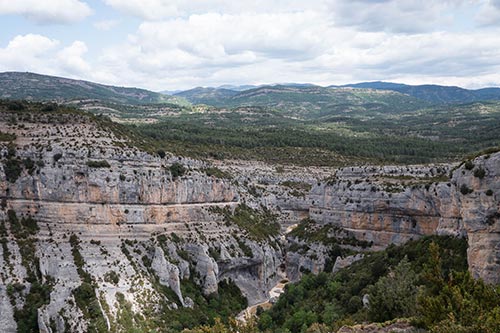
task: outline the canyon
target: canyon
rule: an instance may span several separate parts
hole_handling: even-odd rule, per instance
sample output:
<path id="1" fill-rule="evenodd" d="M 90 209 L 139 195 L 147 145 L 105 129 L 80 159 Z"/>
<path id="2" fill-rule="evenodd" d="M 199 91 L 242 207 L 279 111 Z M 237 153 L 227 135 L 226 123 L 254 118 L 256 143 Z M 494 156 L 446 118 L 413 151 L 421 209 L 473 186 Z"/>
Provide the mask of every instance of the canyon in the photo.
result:
<path id="1" fill-rule="evenodd" d="M 223 283 L 234 283 L 250 305 L 266 302 L 269 291 L 283 279 L 297 281 L 304 272 L 332 271 L 348 265 L 366 253 L 428 235 L 449 235 L 467 238 L 469 271 L 491 284 L 500 284 L 500 153 L 482 154 L 461 164 L 447 164 L 400 166 L 358 166 L 339 168 L 323 167 L 275 166 L 259 162 L 198 160 L 167 154 L 163 156 L 136 148 L 131 139 L 101 119 L 78 112 L 18 112 L 3 110 L 0 114 L 0 131 L 13 135 L 13 140 L 0 142 L 2 159 L 0 175 L 2 242 L 0 249 L 0 326 L 7 332 L 16 332 L 19 324 L 16 313 L 24 308 L 35 282 L 47 288 L 48 298 L 35 314 L 40 332 L 86 332 L 96 328 L 100 320 L 107 330 L 118 331 L 126 325 L 124 310 L 141 316 L 134 323 L 142 328 L 148 328 L 148 320 L 163 309 L 194 308 L 196 302 L 184 292 L 186 283 L 197 286 L 203 295 L 216 294 Z M 79 296 L 85 283 L 91 286 L 90 297 L 102 315 L 93 318 L 92 309 L 82 306 Z"/>

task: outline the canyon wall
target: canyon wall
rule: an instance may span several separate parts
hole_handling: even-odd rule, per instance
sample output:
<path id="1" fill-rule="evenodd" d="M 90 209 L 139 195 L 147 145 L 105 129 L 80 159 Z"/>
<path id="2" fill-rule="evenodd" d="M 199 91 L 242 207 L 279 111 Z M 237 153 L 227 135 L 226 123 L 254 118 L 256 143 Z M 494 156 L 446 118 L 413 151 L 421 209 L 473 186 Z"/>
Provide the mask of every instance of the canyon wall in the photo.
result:
<path id="1" fill-rule="evenodd" d="M 317 184 L 311 191 L 310 198 L 311 202 L 310 217 L 323 225 L 334 225 L 348 231 L 357 239 L 370 242 L 372 249 L 379 249 L 391 244 L 401 244 L 411 239 L 431 234 L 460 236 L 468 239 L 468 258 L 470 269 L 475 277 L 480 277 L 490 283 L 500 283 L 500 235 L 499 231 L 500 203 L 500 152 L 489 155 L 485 154 L 456 167 L 444 165 L 430 166 L 374 167 L 351 167 L 338 170 L 328 181 Z"/>
<path id="2" fill-rule="evenodd" d="M 0 325 L 5 332 L 16 332 L 23 309 L 34 304 L 28 304 L 29 295 L 40 285 L 47 291 L 47 299 L 38 309 L 38 326 L 41 332 L 81 332 L 92 331 L 97 322 L 79 301 L 81 287 L 85 284 L 95 295 L 85 302 L 92 304 L 94 298 L 104 316 L 104 329 L 114 331 L 125 325 L 121 313 L 127 309 L 142 316 L 159 314 L 169 309 L 194 306 L 194 300 L 184 294 L 182 286 L 187 282 L 198 286 L 204 295 L 216 294 L 222 281 L 233 282 L 252 305 L 267 299 L 268 292 L 281 278 L 279 274 L 282 261 L 282 249 L 277 239 L 256 240 L 244 229 L 227 221 L 221 210 L 231 211 L 241 203 L 240 190 L 231 179 L 208 176 L 205 171 L 207 163 L 168 155 L 163 158 L 147 153 L 128 145 L 128 140 L 84 115 L 39 113 L 35 115 L 28 113 L 0 113 L 1 132 L 16 133 L 15 141 L 1 145 L 0 191 L 1 195 L 2 245 L 0 249 L 0 306 L 2 310 Z M 163 286 L 168 287 L 174 294 L 165 293 Z"/>
<path id="3" fill-rule="evenodd" d="M 191 308 L 196 304 L 186 285 L 194 284 L 205 295 L 216 294 L 224 281 L 232 281 L 252 305 L 267 299 L 269 290 L 284 277 L 297 281 L 303 272 L 333 271 L 361 258 L 360 252 L 382 249 L 391 244 L 401 244 L 411 239 L 433 234 L 466 237 L 469 243 L 468 256 L 471 273 L 491 283 L 500 283 L 500 153 L 480 156 L 461 165 L 407 166 L 366 166 L 337 169 L 271 166 L 258 163 L 230 162 L 210 163 L 169 155 L 162 157 L 136 148 L 131 139 L 95 118 L 77 113 L 0 113 L 0 132 L 15 134 L 15 140 L 0 142 L 0 191 L 1 202 L 0 217 L 0 326 L 7 332 L 15 332 L 29 296 L 40 288 L 48 294 L 36 313 L 41 332 L 86 332 L 96 323 L 79 301 L 82 285 L 91 289 L 86 294 L 103 314 L 106 330 L 116 331 L 125 326 L 124 310 L 136 314 L 153 314 L 180 307 Z M 243 207 L 251 223 L 261 211 L 269 211 L 281 225 L 281 233 L 261 235 L 227 218 L 238 207 Z M 215 167 L 220 169 L 215 177 L 207 169 Z"/>

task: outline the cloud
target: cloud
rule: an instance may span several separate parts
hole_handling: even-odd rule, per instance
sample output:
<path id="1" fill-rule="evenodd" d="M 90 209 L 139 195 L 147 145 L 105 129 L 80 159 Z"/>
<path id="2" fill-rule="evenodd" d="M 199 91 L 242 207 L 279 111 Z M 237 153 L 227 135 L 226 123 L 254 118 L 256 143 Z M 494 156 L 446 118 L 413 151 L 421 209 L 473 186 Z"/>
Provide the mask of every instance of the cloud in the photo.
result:
<path id="1" fill-rule="evenodd" d="M 150 21 L 166 19 L 170 19 L 176 17 L 187 17 L 194 14 L 217 13 L 231 14 L 252 13 L 263 13 L 292 12 L 322 9 L 328 0 L 310 0 L 306 2 L 301 0 L 263 0 L 245 1 L 223 0 L 102 0 L 108 5 L 124 13 Z"/>
<path id="2" fill-rule="evenodd" d="M 215 86 L 227 83 L 231 84 L 289 82 L 308 82 L 326 85 L 371 80 L 387 80 L 418 83 L 456 84 L 475 87 L 500 83 L 500 46 L 496 40 L 500 29 L 494 25 L 483 28 L 473 26 L 473 16 L 487 5 L 494 4 L 485 0 L 429 1 L 424 7 L 414 0 L 403 1 L 389 0 L 319 0 L 307 1 L 263 0 L 239 2 L 224 0 L 161 1 L 103 0 L 120 10 L 127 9 L 145 19 L 123 39 L 116 39 L 101 50 L 92 50 L 94 38 L 85 38 L 62 45 L 56 40 L 40 35 L 19 35 L 0 51 L 0 70 L 27 70 L 72 77 L 110 84 L 142 87 L 153 90 L 185 89 L 195 86 Z M 462 18 L 465 12 L 469 14 L 465 29 L 446 28 L 448 23 Z M 94 26 L 101 29 L 111 28 L 116 21 L 95 21 Z M 475 11 L 464 11 L 472 4 L 480 4 Z M 127 21 L 120 19 L 120 28 L 125 27 Z M 412 29 L 407 28 L 407 21 L 415 23 Z M 339 18 L 340 13 L 351 17 Z M 448 8 L 452 12 L 440 13 Z M 142 4 L 144 12 L 138 12 Z"/>
<path id="3" fill-rule="evenodd" d="M 142 61 L 155 63 L 155 59 L 159 58 L 157 63 L 165 68 L 195 66 L 224 66 L 242 64 L 258 61 L 265 58 L 279 58 L 291 61 L 297 58 L 307 58 L 322 49 L 325 42 L 324 35 L 325 22 L 322 17 L 312 12 L 304 13 L 270 14 L 238 15 L 227 15 L 213 14 L 193 15 L 186 19 L 179 19 L 162 22 L 146 22 L 140 25 L 137 32 L 129 38 L 130 47 L 140 53 Z"/>
<path id="4" fill-rule="evenodd" d="M 70 46 L 66 47 L 59 51 L 57 55 L 58 63 L 61 69 L 63 69 L 66 73 L 75 75 L 84 75 L 90 71 L 91 71 L 91 66 L 84 60 L 82 56 L 88 51 L 87 47 L 85 43 L 81 41 L 74 41 Z"/>
<path id="5" fill-rule="evenodd" d="M 32 34 L 15 36 L 5 48 L 0 48 L 0 71 L 26 71 L 35 72 L 53 75 L 67 76 L 79 78 L 86 77 L 90 79 L 92 74 L 92 66 L 82 58 L 87 51 L 87 47 L 85 43 L 81 41 L 75 41 L 68 46 L 62 46 L 58 40 L 52 39 L 42 35 Z"/>
<path id="6" fill-rule="evenodd" d="M 0 0 L 0 15 L 22 15 L 28 19 L 40 24 L 65 24 L 72 23 L 83 20 L 87 16 L 91 15 L 92 11 L 87 3 L 76 0 L 13 0 Z"/>
<path id="7" fill-rule="evenodd" d="M 500 0 L 490 0 L 483 4 L 478 12 L 475 17 L 475 21 L 481 26 L 500 26 Z"/>
<path id="8" fill-rule="evenodd" d="M 59 42 L 41 35 L 33 34 L 28 34 L 26 35 L 18 35 L 11 40 L 6 47 L 0 49 L 0 70 L 5 71 L 9 70 L 32 71 L 41 71 L 49 69 L 46 63 L 46 56 L 59 45 Z"/>
<path id="9" fill-rule="evenodd" d="M 414 33 L 432 31 L 448 26 L 453 23 L 453 16 L 451 13 L 468 2 L 464 0 L 430 0 L 423 2 L 419 0 L 336 0 L 329 3 L 329 8 L 335 24 L 339 26 L 350 26 L 363 31 L 384 31 L 398 33 Z"/>
<path id="10" fill-rule="evenodd" d="M 96 29 L 103 31 L 108 31 L 112 29 L 118 25 L 120 21 L 116 20 L 102 20 L 100 21 L 94 22 L 93 25 Z"/>
<path id="11" fill-rule="evenodd" d="M 430 82 L 435 78 L 444 81 L 446 77 L 452 82 L 479 82 L 483 79 L 490 83 L 499 71 L 500 47 L 496 41 L 497 31 L 457 32 L 440 31 L 405 34 L 382 30 L 374 32 L 361 30 L 353 26 L 339 26 L 332 24 L 330 13 L 313 11 L 266 14 L 262 13 L 228 14 L 209 13 L 161 21 L 143 22 L 126 42 L 106 49 L 99 61 L 102 75 L 114 83 L 125 82 L 155 90 L 186 88 L 201 85 L 217 85 L 227 83 L 311 82 L 323 84 L 343 83 L 366 80 L 419 80 Z"/>

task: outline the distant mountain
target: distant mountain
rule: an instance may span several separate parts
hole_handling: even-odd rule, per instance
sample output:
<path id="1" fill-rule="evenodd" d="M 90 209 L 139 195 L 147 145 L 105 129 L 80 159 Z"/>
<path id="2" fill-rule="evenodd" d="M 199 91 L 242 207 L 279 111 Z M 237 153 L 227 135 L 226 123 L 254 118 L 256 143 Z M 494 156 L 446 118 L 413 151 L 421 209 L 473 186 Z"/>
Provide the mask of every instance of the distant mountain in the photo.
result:
<path id="1" fill-rule="evenodd" d="M 25 72 L 5 72 L 0 74 L 0 98 L 7 99 L 21 99 L 41 101 L 50 101 L 65 102 L 79 100 L 93 99 L 108 102 L 133 104 L 156 103 L 175 103 L 171 97 L 159 93 L 137 88 L 129 88 L 104 85 L 91 82 Z"/>
<path id="2" fill-rule="evenodd" d="M 486 88 L 475 90 L 470 90 L 454 86 L 426 85 L 410 85 L 387 82 L 375 81 L 377 82 L 365 82 L 340 86 L 340 87 L 346 87 L 368 89 L 387 90 L 396 91 L 405 94 L 433 103 L 445 104 L 458 103 L 467 103 L 488 100 L 500 100 L 500 88 Z M 339 86 L 331 86 L 334 87 L 339 87 Z"/>
<path id="3" fill-rule="evenodd" d="M 266 86 L 278 86 L 299 87 L 312 87 L 316 86 L 316 85 L 308 83 L 279 83 L 275 84 L 271 84 L 251 85 L 222 85 L 216 88 L 219 89 L 227 89 L 241 92 L 242 91 L 246 91 L 248 90 L 255 89 Z"/>
<path id="4" fill-rule="evenodd" d="M 410 110 L 414 110 L 428 105 L 428 103 L 408 95 L 385 90 L 381 91 L 370 89 L 336 88 L 329 88 L 311 85 L 296 84 L 291 86 L 280 85 L 264 86 L 239 92 L 227 89 L 209 88 L 196 88 L 174 95 L 184 97 L 193 104 L 201 103 L 219 107 L 257 106 L 275 109 L 290 115 L 306 118 L 316 118 L 334 114 L 338 114 L 354 112 L 370 112 L 393 113 Z"/>
<path id="5" fill-rule="evenodd" d="M 178 97 L 182 97 L 186 99 L 190 102 L 194 104 L 205 104 L 217 106 L 222 106 L 226 105 L 226 101 L 232 97 L 238 94 L 238 92 L 233 90 L 221 88 L 214 88 L 198 87 L 192 89 L 181 92 L 173 95 Z"/>

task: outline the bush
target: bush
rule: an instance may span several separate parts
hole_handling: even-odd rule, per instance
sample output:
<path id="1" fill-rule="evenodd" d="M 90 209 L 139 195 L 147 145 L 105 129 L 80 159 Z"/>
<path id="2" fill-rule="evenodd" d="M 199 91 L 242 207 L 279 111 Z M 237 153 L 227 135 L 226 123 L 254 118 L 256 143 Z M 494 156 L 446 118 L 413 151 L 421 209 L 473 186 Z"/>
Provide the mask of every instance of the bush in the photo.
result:
<path id="1" fill-rule="evenodd" d="M 25 109 L 26 108 L 24 104 L 22 102 L 18 101 L 10 101 L 7 106 L 8 108 L 8 110 L 15 111 L 21 111 Z"/>
<path id="2" fill-rule="evenodd" d="M 173 178 L 175 179 L 184 175 L 186 171 L 186 169 L 182 164 L 175 162 L 177 163 L 173 163 L 169 168 L 169 170 Z"/>
<path id="3" fill-rule="evenodd" d="M 112 271 L 107 272 L 104 277 L 104 280 L 109 283 L 116 285 L 119 283 L 119 276 L 116 272 L 112 270 Z"/>
<path id="4" fill-rule="evenodd" d="M 158 150 L 157 153 L 158 154 L 160 158 L 164 158 L 166 155 L 165 151 L 163 150 Z"/>
<path id="5" fill-rule="evenodd" d="M 471 160 L 467 160 L 464 164 L 465 169 L 470 170 L 472 170 L 473 169 L 475 165 L 474 164 Z"/>
<path id="6" fill-rule="evenodd" d="M 53 155 L 53 159 L 55 163 L 56 162 L 61 159 L 63 155 L 61 153 L 57 153 Z"/>
<path id="7" fill-rule="evenodd" d="M 231 174 L 220 169 L 216 167 L 211 167 L 200 170 L 207 174 L 207 176 L 211 176 L 222 179 L 231 179 L 233 178 Z"/>
<path id="8" fill-rule="evenodd" d="M 460 188 L 460 192 L 464 195 L 465 195 L 469 194 L 473 192 L 473 189 L 470 189 L 466 184 L 462 184 Z"/>
<path id="9" fill-rule="evenodd" d="M 484 178 L 486 173 L 484 169 L 481 167 L 477 168 L 474 172 L 474 176 L 478 178 L 482 179 Z"/>
<path id="10" fill-rule="evenodd" d="M 16 139 L 16 135 L 14 134 L 9 133 L 5 133 L 1 131 L 0 132 L 0 141 L 7 142 L 12 141 Z"/>
<path id="11" fill-rule="evenodd" d="M 12 182 L 10 183 L 15 183 L 16 181 L 20 176 L 22 172 L 22 166 L 20 161 L 16 159 L 8 159 L 4 164 L 4 171 L 7 181 Z"/>

